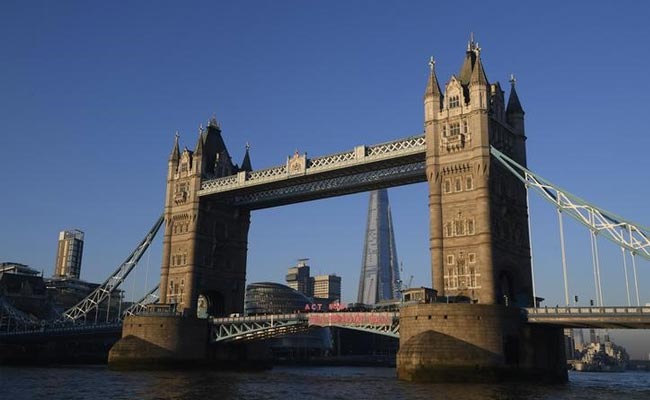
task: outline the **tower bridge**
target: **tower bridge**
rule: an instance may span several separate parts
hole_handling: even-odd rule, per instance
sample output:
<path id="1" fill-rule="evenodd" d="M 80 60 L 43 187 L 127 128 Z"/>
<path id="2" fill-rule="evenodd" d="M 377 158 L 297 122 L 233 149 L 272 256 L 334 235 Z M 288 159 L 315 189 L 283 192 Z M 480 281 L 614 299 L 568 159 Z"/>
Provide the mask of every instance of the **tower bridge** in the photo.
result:
<path id="1" fill-rule="evenodd" d="M 468 45 L 459 73 L 451 76 L 441 91 L 432 58 L 424 96 L 424 134 L 375 145 L 359 146 L 340 153 L 313 158 L 297 152 L 279 166 L 254 171 L 247 148 L 241 167 L 233 162 L 223 139 L 221 129 L 215 118 L 199 131 L 195 149 L 181 151 L 177 135 L 169 158 L 164 214 L 143 242 L 94 295 L 66 313 L 66 318 L 76 321 L 84 319 L 121 284 L 143 254 L 158 228 L 164 224 L 162 263 L 158 297 L 149 292 L 147 302 L 157 301 L 156 312 L 136 313 L 124 320 L 122 338 L 111 350 L 110 362 L 113 366 L 156 365 L 189 365 L 199 362 L 231 362 L 244 359 L 254 362 L 260 351 L 224 348 L 222 343 L 258 339 L 317 325 L 335 325 L 399 336 L 398 377 L 409 380 L 436 380 L 485 378 L 503 379 L 512 375 L 563 381 L 567 379 L 562 340 L 562 326 L 647 328 L 649 309 L 640 306 L 638 285 L 636 289 L 637 307 L 607 307 L 603 301 L 597 259 L 597 235 L 608 239 L 630 253 L 636 278 L 636 256 L 650 259 L 650 230 L 586 203 L 527 169 L 524 112 L 512 78 L 507 101 L 500 83 L 487 80 L 478 45 L 471 40 Z M 428 193 L 432 285 L 440 297 L 466 298 L 466 303 L 409 304 L 380 321 L 355 314 L 350 321 L 337 314 L 294 315 L 224 318 L 243 311 L 250 213 L 260 209 L 423 181 L 427 181 Z M 531 253 L 528 195 L 533 190 L 556 207 L 561 225 L 563 213 L 580 221 L 591 232 L 598 308 L 570 308 L 564 261 L 566 308 L 538 309 Z M 210 320 L 195 318 L 200 304 L 206 307 Z M 144 303 L 134 309 L 144 310 Z"/>

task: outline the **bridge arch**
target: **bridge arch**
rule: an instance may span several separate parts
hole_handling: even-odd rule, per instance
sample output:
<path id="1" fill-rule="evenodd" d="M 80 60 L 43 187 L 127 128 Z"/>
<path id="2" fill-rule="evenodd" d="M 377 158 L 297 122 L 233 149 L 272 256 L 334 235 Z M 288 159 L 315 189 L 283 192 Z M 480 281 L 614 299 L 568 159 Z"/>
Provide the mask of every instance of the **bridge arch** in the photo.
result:
<path id="1" fill-rule="evenodd" d="M 498 304 L 509 305 L 516 301 L 515 290 L 513 275 L 510 271 L 505 270 L 500 272 L 498 276 L 497 299 L 496 299 Z"/>
<path id="2" fill-rule="evenodd" d="M 224 297 L 220 292 L 212 290 L 213 291 L 205 291 L 200 293 L 197 298 L 197 317 L 205 319 L 211 316 L 225 316 L 225 301 Z"/>

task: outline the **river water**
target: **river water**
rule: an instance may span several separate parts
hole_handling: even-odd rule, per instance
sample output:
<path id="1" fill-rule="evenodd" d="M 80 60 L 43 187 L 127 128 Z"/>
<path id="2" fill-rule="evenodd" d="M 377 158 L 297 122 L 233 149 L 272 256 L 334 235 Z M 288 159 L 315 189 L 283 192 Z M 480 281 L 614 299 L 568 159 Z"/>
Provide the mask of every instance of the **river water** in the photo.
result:
<path id="1" fill-rule="evenodd" d="M 188 371 L 122 372 L 110 371 L 104 366 L 78 367 L 36 368 L 0 367 L 0 398 L 9 400 L 24 399 L 52 400 L 59 399 L 288 399 L 293 400 L 312 399 L 381 400 L 385 399 L 484 400 L 509 399 L 516 400 L 566 399 L 605 400 L 650 400 L 650 372 L 600 373 L 570 373 L 570 383 L 561 385 L 511 384 L 423 384 L 398 381 L 393 368 L 335 367 L 277 367 L 270 371 L 253 373 L 245 372 Z"/>

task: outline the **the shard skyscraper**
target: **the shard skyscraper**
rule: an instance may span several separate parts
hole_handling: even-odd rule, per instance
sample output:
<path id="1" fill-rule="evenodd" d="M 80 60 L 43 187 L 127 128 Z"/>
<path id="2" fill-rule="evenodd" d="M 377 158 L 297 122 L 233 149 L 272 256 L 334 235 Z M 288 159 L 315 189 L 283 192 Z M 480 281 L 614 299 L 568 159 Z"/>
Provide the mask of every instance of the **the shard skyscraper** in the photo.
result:
<path id="1" fill-rule="evenodd" d="M 357 302 L 367 304 L 375 304 L 380 301 L 385 300 L 398 299 L 400 295 L 398 262 L 387 189 L 371 191 L 370 196 L 365 242 Z"/>

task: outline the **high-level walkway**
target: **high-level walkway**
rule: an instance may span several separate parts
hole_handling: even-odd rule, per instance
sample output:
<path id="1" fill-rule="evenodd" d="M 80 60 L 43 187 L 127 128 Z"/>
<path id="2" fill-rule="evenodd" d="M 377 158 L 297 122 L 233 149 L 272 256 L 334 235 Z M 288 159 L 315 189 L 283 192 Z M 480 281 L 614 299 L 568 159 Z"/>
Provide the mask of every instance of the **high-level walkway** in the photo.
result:
<path id="1" fill-rule="evenodd" d="M 371 146 L 357 146 L 352 150 L 311 159 L 297 153 L 283 165 L 249 172 L 242 171 L 235 175 L 201 181 L 200 196 L 217 196 L 228 200 L 234 204 L 251 209 L 258 209 L 389 187 L 426 181 L 425 168 L 426 141 L 424 135 L 419 135 Z"/>

